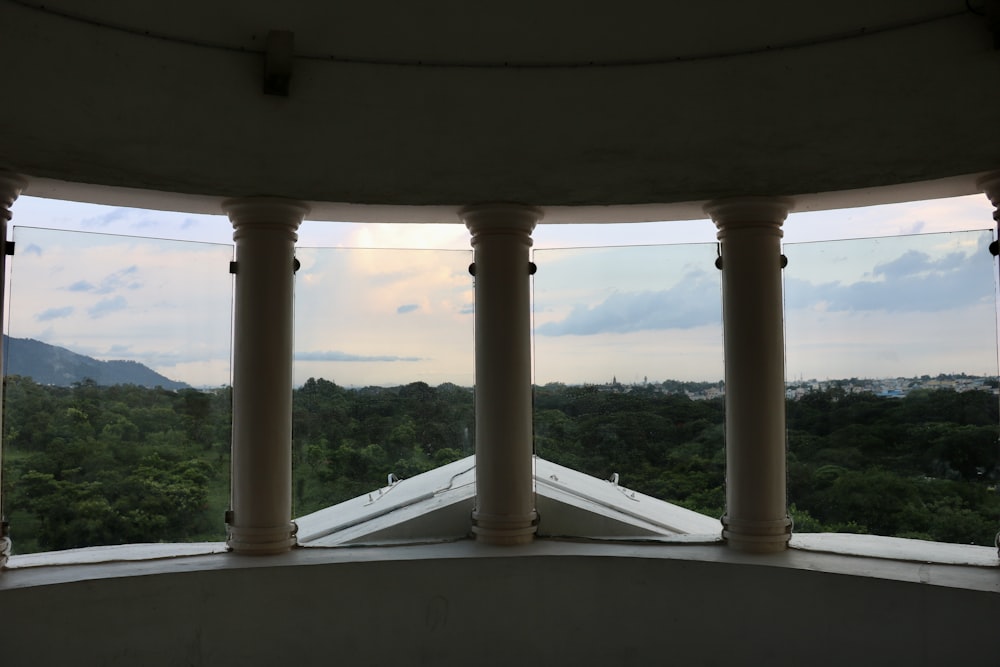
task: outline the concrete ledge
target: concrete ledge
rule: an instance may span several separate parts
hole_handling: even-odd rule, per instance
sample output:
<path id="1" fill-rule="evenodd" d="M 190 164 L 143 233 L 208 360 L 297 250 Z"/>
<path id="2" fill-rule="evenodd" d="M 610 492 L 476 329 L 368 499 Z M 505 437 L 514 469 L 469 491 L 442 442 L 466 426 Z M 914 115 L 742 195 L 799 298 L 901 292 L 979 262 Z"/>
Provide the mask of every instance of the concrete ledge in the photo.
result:
<path id="1" fill-rule="evenodd" d="M 92 580 L 211 571 L 308 567 L 362 562 L 372 564 L 412 561 L 440 561 L 494 559 L 609 559 L 671 561 L 808 571 L 931 585 L 1000 594 L 1000 563 L 983 553 L 991 548 L 956 545 L 937 545 L 955 554 L 966 553 L 965 562 L 933 562 L 924 558 L 912 558 L 895 543 L 899 538 L 875 538 L 868 536 L 819 534 L 793 537 L 793 548 L 777 554 L 744 554 L 728 548 L 713 536 L 685 536 L 639 540 L 604 540 L 538 539 L 534 543 L 513 548 L 486 546 L 470 539 L 427 544 L 298 548 L 288 553 L 270 556 L 246 556 L 225 552 L 223 543 L 155 545 L 129 545 L 121 547 L 104 547 L 12 557 L 10 565 L 0 576 L 0 591 Z M 906 539 L 923 547 L 935 544 Z M 853 547 L 854 553 L 843 553 L 844 547 Z"/>

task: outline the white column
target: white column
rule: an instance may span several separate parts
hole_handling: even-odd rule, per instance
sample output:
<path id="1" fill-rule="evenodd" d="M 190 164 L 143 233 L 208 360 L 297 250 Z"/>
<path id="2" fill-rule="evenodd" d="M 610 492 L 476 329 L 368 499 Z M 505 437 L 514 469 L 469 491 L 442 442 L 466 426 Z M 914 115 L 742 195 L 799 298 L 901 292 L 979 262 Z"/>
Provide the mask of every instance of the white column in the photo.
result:
<path id="1" fill-rule="evenodd" d="M 786 505 L 786 446 L 783 316 L 781 269 L 781 226 L 793 203 L 789 200 L 773 198 L 743 198 L 711 202 L 704 208 L 718 227 L 722 266 L 726 400 L 727 505 L 722 534 L 730 546 L 741 551 L 768 552 L 784 550 L 791 534 Z"/>
<path id="2" fill-rule="evenodd" d="M 268 554 L 288 551 L 295 543 L 295 527 L 291 519 L 291 462 L 294 246 L 299 225 L 310 209 L 298 202 L 263 197 L 225 200 L 223 207 L 233 224 L 236 248 L 233 367 L 232 508 L 228 523 L 228 545 L 234 552 Z"/>
<path id="3" fill-rule="evenodd" d="M 977 186 L 988 198 L 995 208 L 992 216 L 997 228 L 998 235 L 1000 235 L 1000 170 L 986 175 L 977 180 Z M 998 548 L 1000 548 L 1000 535 L 998 535 Z"/>
<path id="4" fill-rule="evenodd" d="M 977 183 L 978 189 L 984 193 L 989 199 L 996 209 L 994 212 L 993 217 L 1000 228 L 1000 170 L 986 175 L 978 179 Z"/>
<path id="5" fill-rule="evenodd" d="M 14 173 L 0 170 L 0 304 L 5 303 L 6 248 L 8 223 L 12 216 L 11 209 L 14 202 L 27 186 L 28 182 L 26 178 Z M 8 533 L 8 526 L 3 498 L 0 497 L 0 551 L 0 569 L 4 566 L 10 553 L 11 545 Z M 0 379 L 4 377 L 3 365 L 4 353 L 2 345 L 2 339 L 0 339 Z M 0 470 L 2 470 L 2 447 L 0 447 Z M 0 411 L 0 433 L 2 433 L 2 411 Z M 2 391 L 0 391 L 0 405 L 2 405 Z"/>
<path id="6" fill-rule="evenodd" d="M 473 531 L 480 542 L 505 545 L 529 543 L 533 538 L 537 521 L 534 500 L 533 476 L 530 318 L 530 260 L 531 232 L 543 213 L 536 208 L 513 204 L 485 204 L 467 207 L 459 213 L 471 233 L 475 267 L 475 317 L 476 507 L 473 514 Z"/>
<path id="7" fill-rule="evenodd" d="M 992 217 L 996 224 L 997 228 L 998 238 L 1000 238 L 1000 170 L 986 175 L 977 180 L 977 187 L 986 195 L 995 208 Z M 995 544 L 998 550 L 998 556 L 1000 556 L 1000 532 L 998 532 L 995 539 Z M 996 246 L 996 241 L 991 248 L 992 251 Z"/>

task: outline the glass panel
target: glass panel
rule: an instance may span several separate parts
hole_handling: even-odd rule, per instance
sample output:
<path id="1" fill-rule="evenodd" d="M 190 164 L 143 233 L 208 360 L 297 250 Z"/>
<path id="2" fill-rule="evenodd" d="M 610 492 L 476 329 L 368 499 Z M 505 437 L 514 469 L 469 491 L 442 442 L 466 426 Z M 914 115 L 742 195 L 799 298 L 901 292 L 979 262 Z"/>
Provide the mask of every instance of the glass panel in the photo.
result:
<path id="1" fill-rule="evenodd" d="M 538 267 L 534 280 L 535 443 L 537 456 L 605 480 L 617 473 L 621 486 L 718 517 L 724 506 L 723 365 L 720 274 L 714 265 L 717 255 L 716 244 L 536 250 L 533 257 Z"/>
<path id="2" fill-rule="evenodd" d="M 227 269 L 234 254 L 230 246 L 15 227 L 13 235 L 17 251 L 11 262 L 8 338 L 5 342 L 4 504 L 10 519 L 14 553 L 139 542 L 220 540 L 225 538 L 223 515 L 229 503 L 231 279 Z"/>
<path id="3" fill-rule="evenodd" d="M 991 545 L 997 530 L 1000 505 L 995 489 L 998 477 L 998 425 L 995 263 L 988 250 L 992 232 L 976 231 L 943 234 L 786 245 L 785 296 L 788 403 L 789 496 L 796 532 L 852 532 Z"/>
<path id="4" fill-rule="evenodd" d="M 473 382 L 474 358 L 473 284 L 467 268 L 472 260 L 471 250 L 297 249 L 301 266 L 296 278 L 293 453 L 295 515 L 299 516 L 385 486 L 390 472 L 403 479 L 474 453 Z"/>

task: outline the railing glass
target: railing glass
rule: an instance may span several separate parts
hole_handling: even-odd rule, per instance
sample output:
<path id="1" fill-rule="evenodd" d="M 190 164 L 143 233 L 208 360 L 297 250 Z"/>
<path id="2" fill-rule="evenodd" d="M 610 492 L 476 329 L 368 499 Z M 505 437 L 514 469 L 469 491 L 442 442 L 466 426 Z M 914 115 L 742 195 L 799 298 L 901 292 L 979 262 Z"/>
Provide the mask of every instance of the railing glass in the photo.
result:
<path id="1" fill-rule="evenodd" d="M 991 546 L 1000 519 L 997 379 L 996 260 L 988 252 L 992 231 L 952 233 L 784 245 L 788 263 L 784 271 L 787 381 L 788 494 L 796 532 L 854 532 Z"/>
<path id="2" fill-rule="evenodd" d="M 391 479 L 404 479 L 474 453 L 473 371 L 474 367 L 474 337 L 473 284 L 468 267 L 472 260 L 472 251 L 320 248 L 299 248 L 296 255 L 302 265 L 296 275 L 293 453 L 293 504 L 296 517 L 391 485 Z"/>
<path id="3" fill-rule="evenodd" d="M 14 554 L 89 546 L 169 541 L 208 541 L 225 539 L 223 515 L 229 503 L 231 313 L 232 309 L 231 246 L 17 227 L 12 231 L 17 254 L 10 258 L 8 338 L 4 342 L 5 359 L 3 491 L 4 511 L 10 522 Z"/>
<path id="4" fill-rule="evenodd" d="M 724 507 L 723 368 L 720 272 L 715 268 L 716 244 L 685 245 L 536 250 L 533 257 L 537 267 L 533 285 L 535 414 L 535 445 L 537 456 L 606 481 L 627 498 L 635 491 L 718 518 Z"/>

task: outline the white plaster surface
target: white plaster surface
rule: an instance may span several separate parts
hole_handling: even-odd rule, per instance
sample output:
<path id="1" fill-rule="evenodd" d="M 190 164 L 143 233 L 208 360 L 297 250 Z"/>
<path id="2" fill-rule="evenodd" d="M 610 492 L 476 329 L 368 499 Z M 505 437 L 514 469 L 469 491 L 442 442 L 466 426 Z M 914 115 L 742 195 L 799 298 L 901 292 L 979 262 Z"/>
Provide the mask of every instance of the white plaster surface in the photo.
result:
<path id="1" fill-rule="evenodd" d="M 995 124 L 1000 88 L 982 83 L 995 77 L 996 59 L 987 19 L 954 0 L 895 0 L 843 3 L 834 11 L 816 11 L 807 4 L 782 2 L 576 4 L 568 2 L 499 4 L 468 10 L 437 1 L 428 10 L 411 2 L 348 3 L 247 1 L 144 3 L 11 0 L 0 3 L 1 60 L 10 63 L 4 84 L 18 100 L 0 108 L 0 166 L 40 178 L 219 198 L 263 194 L 344 205 L 400 207 L 393 219 L 405 217 L 407 207 L 453 207 L 444 222 L 463 204 L 486 201 L 520 201 L 543 206 L 590 207 L 688 203 L 738 195 L 804 195 L 914 183 L 996 170 L 999 138 L 983 129 Z M 278 27 L 295 32 L 291 90 L 288 98 L 261 94 L 261 50 L 268 30 Z M 974 192 L 974 176 L 964 179 L 962 195 Z"/>
<path id="2" fill-rule="evenodd" d="M 226 552 L 225 542 L 208 542 L 206 543 L 155 543 L 116 545 L 81 548 L 12 556 L 7 565 L 8 569 L 48 566 L 57 566 L 151 560 L 186 557 L 198 555 L 218 554 Z"/>
<path id="3" fill-rule="evenodd" d="M 846 555 L 911 561 L 917 562 L 992 567 L 1000 566 L 997 549 L 992 547 L 935 542 L 905 538 L 835 533 L 797 533 L 792 536 L 789 547 L 797 549 Z"/>

